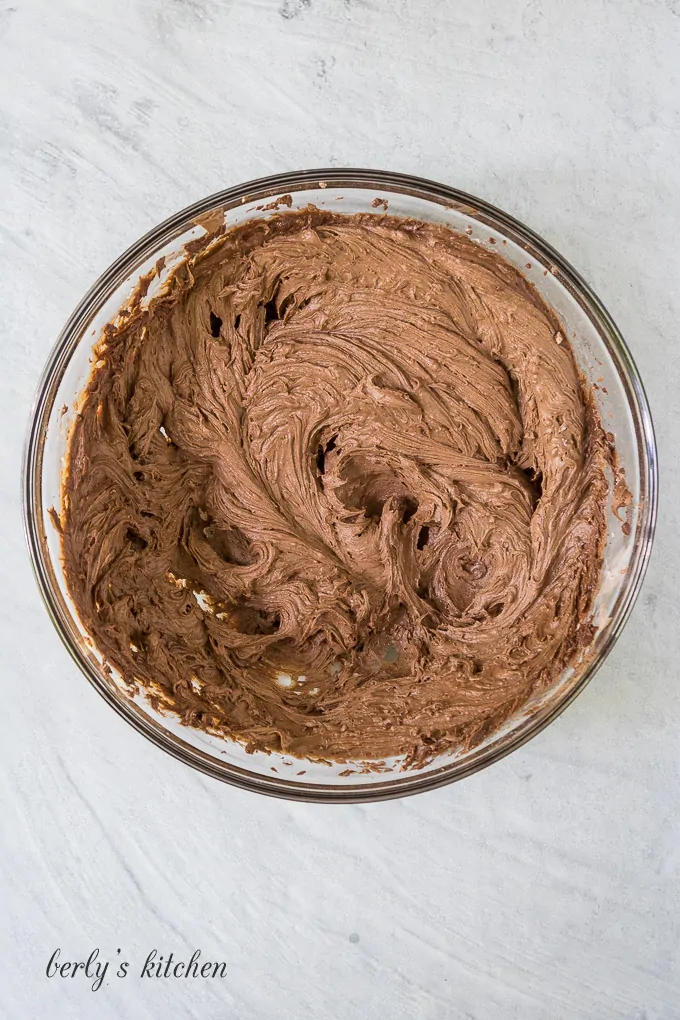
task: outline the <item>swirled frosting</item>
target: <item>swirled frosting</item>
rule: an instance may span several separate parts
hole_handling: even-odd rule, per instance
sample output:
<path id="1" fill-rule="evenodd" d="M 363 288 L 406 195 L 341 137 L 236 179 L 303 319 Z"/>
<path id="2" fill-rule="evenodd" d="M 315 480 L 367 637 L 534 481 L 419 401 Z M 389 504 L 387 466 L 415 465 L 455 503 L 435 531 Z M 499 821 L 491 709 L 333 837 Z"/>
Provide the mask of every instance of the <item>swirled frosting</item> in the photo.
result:
<path id="1" fill-rule="evenodd" d="M 249 747 L 338 762 L 403 756 L 412 764 L 482 740 L 557 678 L 592 638 L 591 606 L 600 578 L 608 492 L 607 443 L 559 322 L 524 278 L 501 257 L 440 226 L 373 215 L 347 217 L 309 210 L 264 218 L 195 246 L 160 293 L 145 305 L 139 300 L 108 328 L 73 431 L 61 518 L 64 559 L 70 591 L 82 621 L 103 655 L 124 677 L 188 723 L 235 737 Z"/>

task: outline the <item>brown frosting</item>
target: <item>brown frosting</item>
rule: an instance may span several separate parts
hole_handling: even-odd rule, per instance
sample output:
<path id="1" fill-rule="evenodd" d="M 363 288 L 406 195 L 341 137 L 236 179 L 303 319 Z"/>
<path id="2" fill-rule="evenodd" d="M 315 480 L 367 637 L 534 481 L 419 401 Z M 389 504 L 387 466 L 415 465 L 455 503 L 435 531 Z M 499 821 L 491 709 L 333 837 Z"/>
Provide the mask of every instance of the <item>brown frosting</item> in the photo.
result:
<path id="1" fill-rule="evenodd" d="M 531 286 L 505 260 L 440 226 L 373 215 L 347 217 L 313 210 L 273 215 L 195 245 L 160 294 L 143 307 L 144 281 L 131 308 L 107 329 L 72 437 L 62 516 L 64 562 L 71 593 L 82 621 L 105 658 L 132 684 L 190 724 L 242 740 L 247 747 L 319 759 L 375 761 L 397 755 L 414 764 L 483 739 L 559 676 L 592 639 L 591 603 L 599 582 L 606 523 L 608 445 L 559 323 Z"/>

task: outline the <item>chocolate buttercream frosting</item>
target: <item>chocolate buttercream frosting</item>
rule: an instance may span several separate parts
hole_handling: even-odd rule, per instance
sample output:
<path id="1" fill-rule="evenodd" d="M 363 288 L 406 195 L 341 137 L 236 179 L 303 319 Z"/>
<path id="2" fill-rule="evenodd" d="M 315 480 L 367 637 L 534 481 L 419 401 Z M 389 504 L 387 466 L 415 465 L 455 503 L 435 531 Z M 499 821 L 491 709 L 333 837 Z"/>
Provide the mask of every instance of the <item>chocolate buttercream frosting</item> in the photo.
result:
<path id="1" fill-rule="evenodd" d="M 559 677 L 593 639 L 592 600 L 600 581 L 609 484 L 610 449 L 560 323 L 529 283 L 500 256 L 440 226 L 376 215 L 343 216 L 309 209 L 299 213 L 279 213 L 194 244 L 157 296 L 143 302 L 147 279 L 132 304 L 106 331 L 71 437 L 61 521 L 65 570 L 77 612 L 100 652 L 128 683 L 189 724 L 242 741 L 249 748 L 333 761 L 380 760 L 400 755 L 410 765 L 480 742 Z"/>

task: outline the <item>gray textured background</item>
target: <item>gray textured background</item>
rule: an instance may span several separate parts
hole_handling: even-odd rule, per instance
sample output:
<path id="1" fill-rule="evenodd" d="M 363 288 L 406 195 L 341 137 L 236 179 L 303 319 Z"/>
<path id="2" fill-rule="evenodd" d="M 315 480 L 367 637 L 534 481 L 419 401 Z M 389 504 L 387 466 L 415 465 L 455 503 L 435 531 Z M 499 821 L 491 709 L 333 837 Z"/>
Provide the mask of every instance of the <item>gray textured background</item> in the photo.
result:
<path id="1" fill-rule="evenodd" d="M 0 517 L 2 524 L 2 881 L 10 915 L 0 943 L 0 1014 L 10 1020 L 124 1020 L 196 1017 L 202 1020 L 426 1020 L 675 1020 L 680 1014 L 678 761 L 680 757 L 679 543 L 678 290 L 680 6 L 676 0 L 487 0 L 95 0 L 0 0 L 0 326 L 2 335 Z M 626 632 L 597 678 L 567 713 L 523 750 L 462 784 L 408 801 L 340 809 L 289 805 L 242 794 L 194 774 L 147 743 L 113 714 L 77 671 L 58 642 L 32 582 L 21 535 L 18 475 L 24 428 L 37 377 L 58 330 L 85 289 L 119 252 L 160 219 L 209 192 L 265 173 L 328 164 L 374 166 L 432 177 L 484 196 L 542 232 L 585 275 L 612 311 L 638 361 L 654 411 L 660 445 L 662 500 L 656 548 L 647 583 Z M 97 946 L 105 956 L 121 951 L 137 971 L 150 948 L 227 961 L 229 976 L 221 982 L 114 980 L 93 994 L 83 979 L 47 981 L 43 969 L 57 945 L 73 960 Z"/>

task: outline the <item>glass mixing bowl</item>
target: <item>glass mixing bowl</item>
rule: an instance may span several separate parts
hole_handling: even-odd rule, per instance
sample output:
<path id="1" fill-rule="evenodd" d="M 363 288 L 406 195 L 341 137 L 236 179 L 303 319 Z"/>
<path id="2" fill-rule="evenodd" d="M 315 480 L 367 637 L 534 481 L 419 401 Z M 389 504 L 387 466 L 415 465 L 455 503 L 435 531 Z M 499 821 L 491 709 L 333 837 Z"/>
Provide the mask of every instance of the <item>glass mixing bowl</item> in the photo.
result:
<path id="1" fill-rule="evenodd" d="M 657 502 L 657 456 L 649 408 L 637 369 L 620 334 L 603 305 L 573 268 L 541 238 L 510 216 L 478 199 L 437 183 L 399 174 L 357 169 L 330 169 L 288 173 L 254 181 L 217 193 L 181 211 L 153 229 L 116 260 L 87 293 L 65 325 L 43 372 L 32 414 L 24 461 L 23 484 L 25 530 L 36 578 L 52 620 L 74 660 L 108 703 L 141 733 L 175 757 L 209 775 L 248 790 L 293 799 L 326 802 L 352 802 L 400 796 L 435 788 L 473 773 L 514 750 L 549 724 L 583 689 L 608 654 L 626 622 L 642 582 L 651 549 Z M 176 718 L 156 712 L 142 695 L 130 697 L 114 673 L 110 674 L 74 611 L 62 568 L 59 535 L 49 516 L 50 508 L 60 506 L 60 484 L 71 424 L 92 368 L 93 349 L 104 328 L 128 302 L 140 278 L 165 257 L 164 267 L 149 289 L 147 300 L 184 255 L 184 246 L 225 222 L 228 227 L 269 214 L 262 207 L 282 196 L 292 210 L 311 204 L 344 213 L 381 211 L 386 201 L 391 215 L 441 223 L 492 249 L 519 268 L 560 318 L 582 372 L 591 383 L 605 430 L 614 432 L 618 456 L 633 498 L 625 530 L 610 508 L 602 583 L 594 604 L 595 638 L 582 663 L 572 666 L 540 700 L 532 702 L 478 747 L 434 760 L 424 768 L 404 770 L 396 762 L 388 772 L 348 771 L 347 763 L 332 765 L 303 761 L 281 754 L 247 753 L 241 745 L 181 725 Z"/>

